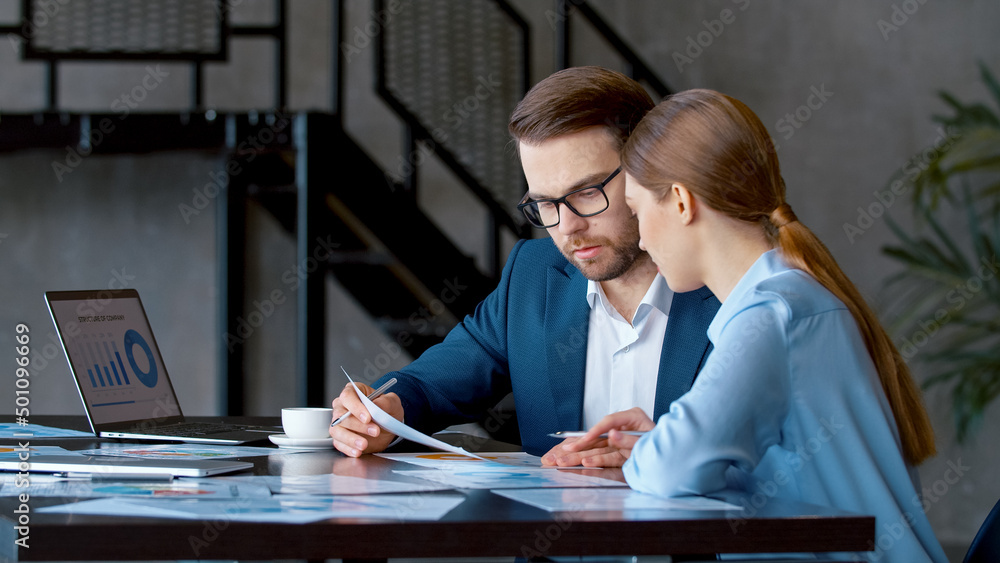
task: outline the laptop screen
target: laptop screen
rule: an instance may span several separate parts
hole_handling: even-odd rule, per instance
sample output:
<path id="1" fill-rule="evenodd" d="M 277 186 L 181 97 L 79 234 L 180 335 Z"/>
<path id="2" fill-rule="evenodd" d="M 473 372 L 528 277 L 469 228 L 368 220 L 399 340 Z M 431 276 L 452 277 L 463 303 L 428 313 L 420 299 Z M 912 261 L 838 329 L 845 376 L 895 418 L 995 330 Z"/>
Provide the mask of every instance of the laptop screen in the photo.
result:
<path id="1" fill-rule="evenodd" d="M 99 432 L 98 426 L 128 426 L 143 423 L 161 424 L 171 422 L 182 414 L 137 291 L 121 290 L 47 292 L 45 296 L 94 431 Z"/>

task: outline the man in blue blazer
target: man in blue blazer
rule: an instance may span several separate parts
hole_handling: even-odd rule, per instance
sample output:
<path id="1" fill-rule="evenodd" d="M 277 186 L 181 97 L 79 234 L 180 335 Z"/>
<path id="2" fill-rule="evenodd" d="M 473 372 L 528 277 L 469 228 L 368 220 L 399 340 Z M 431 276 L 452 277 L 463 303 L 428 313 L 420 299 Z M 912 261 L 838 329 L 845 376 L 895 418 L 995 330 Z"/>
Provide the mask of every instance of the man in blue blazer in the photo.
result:
<path id="1" fill-rule="evenodd" d="M 396 376 L 398 383 L 375 402 L 389 414 L 428 434 L 451 425 L 477 421 L 506 394 L 513 392 L 522 447 L 551 464 L 621 465 L 615 449 L 602 445 L 581 453 L 565 453 L 549 432 L 584 429 L 607 414 L 640 405 L 654 419 L 668 410 L 670 403 L 689 389 L 710 349 L 706 331 L 720 304 L 706 288 L 683 294 L 672 294 L 646 253 L 640 249 L 637 223 L 624 201 L 625 174 L 620 173 L 618 152 L 637 122 L 654 104 L 640 84 L 618 73 L 593 66 L 562 70 L 534 86 L 513 112 L 510 125 L 530 189 L 519 206 L 533 225 L 547 230 L 551 240 L 521 240 L 510 252 L 498 287 L 438 345 L 432 347 L 403 370 L 387 374 L 373 385 Z M 382 450 L 395 438 L 377 426 L 349 386 L 333 402 L 336 417 L 348 410 L 355 415 L 330 431 L 336 448 L 352 457 Z"/>

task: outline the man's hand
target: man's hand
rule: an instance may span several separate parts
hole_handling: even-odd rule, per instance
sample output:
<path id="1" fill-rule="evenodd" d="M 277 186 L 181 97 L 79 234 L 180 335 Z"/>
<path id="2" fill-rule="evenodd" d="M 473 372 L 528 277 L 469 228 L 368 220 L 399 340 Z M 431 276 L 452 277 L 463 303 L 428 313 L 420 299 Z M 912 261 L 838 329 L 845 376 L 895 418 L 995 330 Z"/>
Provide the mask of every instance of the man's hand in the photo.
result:
<path id="1" fill-rule="evenodd" d="M 330 435 L 336 448 L 349 457 L 358 457 L 365 453 L 373 453 L 382 451 L 395 439 L 395 435 L 385 431 L 372 421 L 372 417 L 356 393 L 352 385 L 348 382 L 338 398 L 332 402 L 334 420 L 349 411 L 352 415 L 335 427 L 330 427 Z M 386 393 L 373 402 L 397 420 L 403 421 L 403 409 L 399 397 L 394 393 Z M 358 390 L 367 395 L 374 391 L 370 386 L 358 383 Z"/>
<path id="2" fill-rule="evenodd" d="M 611 414 L 603 418 L 583 436 L 577 439 L 568 439 L 554 448 L 542 458 L 543 464 L 564 466 L 573 461 L 588 467 L 621 467 L 630 456 L 633 447 L 640 437 L 619 432 L 623 430 L 648 431 L 654 428 L 655 424 L 642 409 L 636 407 L 629 410 Z M 553 457 L 554 462 L 547 462 L 545 458 L 557 452 Z M 607 438 L 603 438 L 602 434 L 607 434 Z"/>
<path id="3" fill-rule="evenodd" d="M 608 440 L 600 439 L 585 450 L 579 451 L 574 450 L 569 447 L 577 443 L 583 438 L 568 438 L 560 444 L 554 447 L 542 457 L 542 465 L 552 465 L 562 467 L 584 466 L 599 467 L 620 467 L 626 459 L 615 459 L 619 449 L 609 446 Z"/>

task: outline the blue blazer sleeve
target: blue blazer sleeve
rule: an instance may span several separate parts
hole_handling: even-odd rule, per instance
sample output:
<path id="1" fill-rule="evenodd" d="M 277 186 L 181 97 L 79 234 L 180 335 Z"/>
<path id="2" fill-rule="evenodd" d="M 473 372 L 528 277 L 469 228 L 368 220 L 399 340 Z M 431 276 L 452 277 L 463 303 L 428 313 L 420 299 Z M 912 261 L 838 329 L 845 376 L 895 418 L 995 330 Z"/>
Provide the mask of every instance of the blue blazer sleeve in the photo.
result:
<path id="1" fill-rule="evenodd" d="M 521 240 L 515 245 L 508 258 L 498 287 L 468 316 L 453 329 L 442 342 L 428 349 L 417 359 L 404 369 L 389 373 L 375 383 L 375 388 L 390 377 L 396 377 L 398 381 L 393 390 L 400 397 L 405 413 L 405 423 L 425 433 L 432 433 L 451 425 L 474 421 L 511 391 L 508 363 L 507 320 L 508 301 L 513 270 L 525 241 Z"/>
<path id="2" fill-rule="evenodd" d="M 586 296 L 587 280 L 577 269 L 568 263 L 550 239 L 520 240 L 510 252 L 498 287 L 439 344 L 431 347 L 405 369 L 387 374 L 373 385 L 377 386 L 392 376 L 399 380 L 393 390 L 401 397 L 407 424 L 429 434 L 451 425 L 480 420 L 488 409 L 513 390 L 523 450 L 540 456 L 560 441 L 547 436 L 552 431 L 581 429 L 590 309 Z M 657 410 L 667 410 L 671 401 L 689 388 L 710 347 L 705 331 L 719 304 L 707 289 L 674 296 L 664 346 L 657 387 Z"/>

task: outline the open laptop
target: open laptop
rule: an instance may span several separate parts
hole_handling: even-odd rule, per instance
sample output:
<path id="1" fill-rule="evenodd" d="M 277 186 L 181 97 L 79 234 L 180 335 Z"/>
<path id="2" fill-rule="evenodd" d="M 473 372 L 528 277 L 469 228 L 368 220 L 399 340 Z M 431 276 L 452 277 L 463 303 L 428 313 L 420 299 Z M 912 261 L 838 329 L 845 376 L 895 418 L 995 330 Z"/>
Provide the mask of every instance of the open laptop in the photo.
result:
<path id="1" fill-rule="evenodd" d="M 227 424 L 202 424 L 185 420 L 137 291 L 131 289 L 45 292 L 45 298 L 93 431 L 100 437 L 179 441 L 212 444 L 238 444 L 266 439 L 268 435 L 280 433 L 280 428 Z"/>

